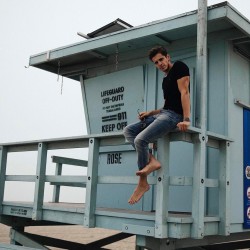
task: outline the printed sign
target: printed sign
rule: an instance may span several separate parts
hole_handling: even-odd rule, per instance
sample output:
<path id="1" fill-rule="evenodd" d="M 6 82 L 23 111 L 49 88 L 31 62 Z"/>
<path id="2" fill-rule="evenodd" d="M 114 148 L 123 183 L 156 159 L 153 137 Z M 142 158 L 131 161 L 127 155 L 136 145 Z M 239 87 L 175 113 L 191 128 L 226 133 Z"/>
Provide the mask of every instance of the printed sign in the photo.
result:
<path id="1" fill-rule="evenodd" d="M 11 208 L 10 213 L 13 215 L 23 216 L 21 215 L 26 216 L 28 211 L 26 209 L 18 208 Z"/>
<path id="2" fill-rule="evenodd" d="M 120 131 L 129 123 L 134 122 L 137 116 L 137 109 L 143 109 L 144 87 L 143 67 L 141 66 L 130 69 L 117 72 L 87 80 L 85 82 L 86 104 L 87 107 L 88 121 L 90 133 L 106 133 Z"/>
<path id="3" fill-rule="evenodd" d="M 102 107 L 108 115 L 102 116 L 102 132 L 112 132 L 115 130 L 122 130 L 127 124 L 127 115 L 126 111 L 124 112 L 116 112 L 122 110 L 124 106 L 124 92 L 125 88 L 126 87 L 122 86 L 120 87 L 102 91 L 101 93 L 102 103 L 106 105 Z"/>
<path id="4" fill-rule="evenodd" d="M 107 156 L 107 165 L 120 164 L 122 163 L 122 153 L 120 152 L 116 153 L 108 153 Z"/>

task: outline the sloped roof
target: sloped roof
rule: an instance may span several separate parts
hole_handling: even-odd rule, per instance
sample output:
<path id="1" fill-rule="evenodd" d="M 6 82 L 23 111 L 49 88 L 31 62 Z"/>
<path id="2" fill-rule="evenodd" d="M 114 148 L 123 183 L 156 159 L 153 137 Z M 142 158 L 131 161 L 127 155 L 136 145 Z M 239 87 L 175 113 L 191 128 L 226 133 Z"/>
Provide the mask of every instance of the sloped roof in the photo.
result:
<path id="1" fill-rule="evenodd" d="M 96 30 L 92 32 L 87 34 L 87 35 L 89 38 L 93 38 L 104 35 L 108 34 L 122 30 L 133 27 L 133 26 L 129 24 L 121 19 L 117 18 L 116 20 Z"/>
<path id="2" fill-rule="evenodd" d="M 72 79 L 76 79 L 74 75 L 74 65 L 79 65 L 80 68 L 87 63 L 100 60 L 107 60 L 110 56 L 115 54 L 117 49 L 118 44 L 120 53 L 132 51 L 136 49 L 141 49 L 151 47 L 157 45 L 167 45 L 176 40 L 197 36 L 197 10 L 186 13 L 165 19 L 148 23 L 144 25 L 129 28 L 103 35 L 77 43 L 47 51 L 30 57 L 30 65 L 42 69 L 58 74 L 58 62 L 60 61 L 61 74 Z M 233 7 L 228 2 L 224 2 L 219 4 L 210 6 L 208 8 L 208 33 L 235 28 L 242 32 L 243 40 L 237 42 L 237 48 L 244 51 L 250 58 L 250 21 L 242 15 Z"/>

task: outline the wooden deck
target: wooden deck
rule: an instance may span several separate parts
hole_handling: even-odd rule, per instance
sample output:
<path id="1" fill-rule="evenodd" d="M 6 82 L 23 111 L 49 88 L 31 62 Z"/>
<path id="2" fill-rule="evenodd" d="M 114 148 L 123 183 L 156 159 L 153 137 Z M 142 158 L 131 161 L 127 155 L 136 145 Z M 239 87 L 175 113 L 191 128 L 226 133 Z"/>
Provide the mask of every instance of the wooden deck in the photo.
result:
<path id="1" fill-rule="evenodd" d="M 48 222 L 58 224 L 58 223 L 76 225 L 84 225 L 85 203 L 61 203 L 48 202 L 43 204 L 42 209 L 42 220 L 32 220 L 33 204 L 32 202 L 13 202 L 3 201 L 3 215 L 29 219 L 27 222 L 28 224 L 31 220 L 33 225 L 39 225 Z M 155 211 L 150 212 L 138 210 L 107 208 L 98 207 L 95 211 L 95 219 L 96 223 L 95 227 L 118 230 L 127 233 L 151 236 L 154 236 L 155 232 Z M 175 212 L 172 211 L 168 213 L 167 219 L 169 232 L 170 237 L 181 238 L 186 238 L 191 237 L 191 227 L 193 220 L 191 213 Z M 207 226 L 207 232 L 213 233 L 217 232 L 217 229 L 219 221 L 219 217 L 205 217 L 205 222 Z"/>

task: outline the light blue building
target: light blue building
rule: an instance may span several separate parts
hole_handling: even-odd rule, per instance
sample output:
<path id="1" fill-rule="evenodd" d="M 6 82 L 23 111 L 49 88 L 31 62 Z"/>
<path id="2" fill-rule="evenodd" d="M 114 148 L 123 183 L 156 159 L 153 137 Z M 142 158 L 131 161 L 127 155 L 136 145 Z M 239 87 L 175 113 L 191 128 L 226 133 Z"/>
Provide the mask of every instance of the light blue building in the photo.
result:
<path id="1" fill-rule="evenodd" d="M 74 80 L 81 85 L 88 135 L 84 136 L 5 144 L 1 145 L 0 158 L 0 222 L 12 226 L 12 243 L 18 242 L 23 245 L 32 246 L 21 231 L 25 226 L 57 223 L 82 225 L 86 227 L 98 227 L 117 230 L 136 235 L 137 249 L 178 249 L 186 247 L 193 247 L 224 242 L 226 248 L 229 241 L 241 240 L 245 247 L 250 247 L 250 243 L 247 239 L 250 226 L 250 22 L 228 3 L 224 2 L 207 8 L 207 55 L 205 67 L 206 85 L 201 86 L 200 66 L 197 62 L 197 10 L 169 18 L 134 27 L 119 19 L 87 35 L 87 39 L 82 42 L 51 50 L 30 57 L 30 65 Z M 192 126 L 187 133 L 173 132 L 168 136 L 158 140 L 156 155 L 164 167 L 153 176 L 149 177 L 151 188 L 137 205 L 130 206 L 127 201 L 137 182 L 136 171 L 136 154 L 132 147 L 125 142 L 122 133 L 123 128 L 137 118 L 137 110 L 151 110 L 161 107 L 163 100 L 161 85 L 163 76 L 147 58 L 148 50 L 156 45 L 162 45 L 167 47 L 173 62 L 180 59 L 189 66 L 191 75 L 190 85 L 192 113 Z M 37 172 L 35 176 L 6 176 L 8 152 L 37 151 L 38 151 Z M 24 181 L 35 182 L 34 203 L 7 202 L 4 198 L 5 181 Z M 90 148 L 88 161 L 55 156 L 52 160 L 57 164 L 56 176 L 49 176 L 45 174 L 47 151 L 62 148 Z M 86 189 L 86 200 L 81 204 L 59 204 L 60 186 L 79 186 Z M 61 169 L 63 164 L 75 165 L 87 167 L 87 176 L 62 176 Z M 53 202 L 48 204 L 43 202 L 44 186 L 47 181 L 54 186 Z M 13 225 L 13 216 L 17 220 Z"/>

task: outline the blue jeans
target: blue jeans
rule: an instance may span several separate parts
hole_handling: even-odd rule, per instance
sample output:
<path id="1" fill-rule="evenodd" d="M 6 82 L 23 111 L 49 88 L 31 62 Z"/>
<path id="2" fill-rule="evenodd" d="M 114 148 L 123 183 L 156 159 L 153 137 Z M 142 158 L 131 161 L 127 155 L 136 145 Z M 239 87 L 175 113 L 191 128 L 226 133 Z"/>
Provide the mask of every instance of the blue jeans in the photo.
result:
<path id="1" fill-rule="evenodd" d="M 171 131 L 175 129 L 177 124 L 183 120 L 183 116 L 170 110 L 161 109 L 159 114 L 152 116 L 146 117 L 144 121 L 140 121 L 129 125 L 124 128 L 124 135 L 127 141 L 132 144 L 132 146 L 136 149 L 138 157 L 138 167 L 141 171 L 148 163 L 149 159 L 148 150 L 148 144 L 155 142 L 159 138 L 165 135 Z"/>

